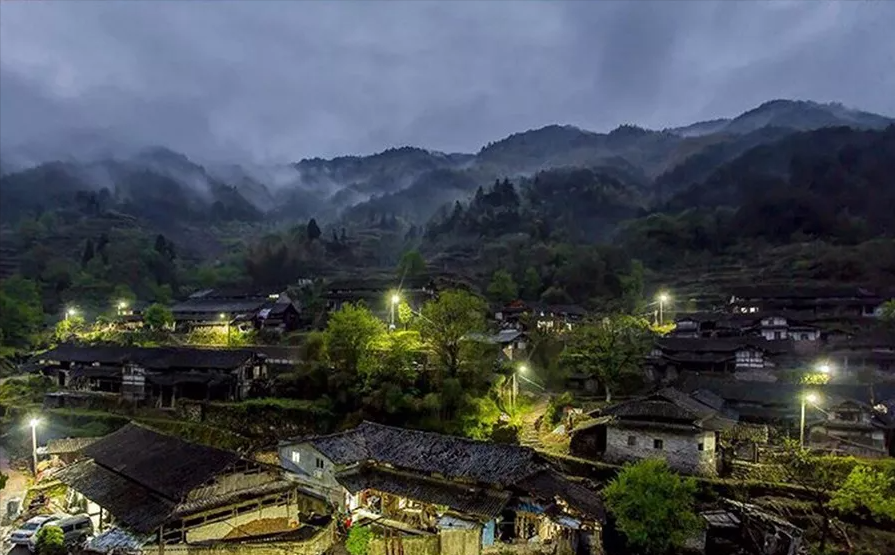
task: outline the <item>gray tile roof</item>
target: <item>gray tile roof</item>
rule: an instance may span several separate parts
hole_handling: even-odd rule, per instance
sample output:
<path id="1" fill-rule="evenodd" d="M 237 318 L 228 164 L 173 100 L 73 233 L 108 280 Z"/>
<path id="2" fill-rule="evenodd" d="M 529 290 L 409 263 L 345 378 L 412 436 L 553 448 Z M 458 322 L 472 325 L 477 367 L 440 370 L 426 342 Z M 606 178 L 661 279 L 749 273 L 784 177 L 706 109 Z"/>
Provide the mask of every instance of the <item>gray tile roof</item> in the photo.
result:
<path id="1" fill-rule="evenodd" d="M 540 470 L 533 450 L 519 446 L 478 441 L 435 433 L 392 427 L 370 422 L 364 422 L 354 429 L 336 434 L 311 438 L 306 440 L 336 464 L 345 465 L 368 461 L 390 464 L 397 468 L 427 473 L 436 473 L 451 479 L 463 479 L 481 483 L 501 485 L 511 484 Z"/>

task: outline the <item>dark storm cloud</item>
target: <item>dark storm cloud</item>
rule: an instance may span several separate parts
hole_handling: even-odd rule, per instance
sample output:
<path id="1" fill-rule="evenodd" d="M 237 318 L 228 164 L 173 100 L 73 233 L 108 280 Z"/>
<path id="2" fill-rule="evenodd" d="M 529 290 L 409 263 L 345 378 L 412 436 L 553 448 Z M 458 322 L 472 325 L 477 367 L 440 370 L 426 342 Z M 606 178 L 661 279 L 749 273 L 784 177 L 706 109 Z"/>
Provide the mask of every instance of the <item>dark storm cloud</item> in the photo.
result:
<path id="1" fill-rule="evenodd" d="M 1 2 L 0 12 L 0 146 L 63 140 L 72 133 L 95 132 L 119 142 L 163 144 L 197 157 L 279 160 L 375 151 L 394 145 L 411 144 L 449 151 L 471 151 L 508 133 L 557 122 L 604 131 L 626 121 L 658 128 L 734 114 L 772 98 L 791 97 L 831 101 L 891 115 L 895 112 L 895 32 L 895 2 L 568 2 L 207 2 L 77 2 Z"/>

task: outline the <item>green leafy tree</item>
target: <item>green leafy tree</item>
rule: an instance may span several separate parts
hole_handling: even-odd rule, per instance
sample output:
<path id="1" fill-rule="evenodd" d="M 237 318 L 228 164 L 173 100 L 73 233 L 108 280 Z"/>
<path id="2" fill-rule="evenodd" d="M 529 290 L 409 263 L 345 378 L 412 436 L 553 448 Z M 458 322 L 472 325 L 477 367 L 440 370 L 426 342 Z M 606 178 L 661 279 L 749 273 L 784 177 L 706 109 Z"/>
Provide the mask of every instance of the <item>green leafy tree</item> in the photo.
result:
<path id="1" fill-rule="evenodd" d="M 829 503 L 830 507 L 842 513 L 848 513 L 863 512 L 878 520 L 882 519 L 895 520 L 895 479 L 884 472 L 875 470 L 862 464 L 854 467 L 844 482 L 832 495 Z"/>
<path id="2" fill-rule="evenodd" d="M 522 295 L 525 299 L 534 300 L 538 299 L 543 286 L 539 273 L 534 267 L 528 267 L 523 275 L 522 284 Z"/>
<path id="3" fill-rule="evenodd" d="M 881 310 L 881 318 L 884 322 L 890 326 L 895 326 L 895 299 L 891 299 L 882 304 Z"/>
<path id="4" fill-rule="evenodd" d="M 126 284 L 120 284 L 115 285 L 112 295 L 112 299 L 113 306 L 117 307 L 119 303 L 124 303 L 129 306 L 132 306 L 137 299 L 136 295 L 130 287 Z"/>
<path id="5" fill-rule="evenodd" d="M 77 338 L 86 332 L 88 328 L 87 324 L 83 316 L 79 314 L 70 314 L 56 324 L 54 331 L 54 339 L 58 342 L 70 341 Z"/>
<path id="6" fill-rule="evenodd" d="M 645 555 L 663 555 L 681 547 L 690 536 L 699 529 L 699 519 L 694 509 L 697 486 L 694 478 L 682 478 L 670 470 L 666 461 L 659 459 L 647 459 L 624 467 L 603 491 L 607 508 L 615 518 L 617 527 L 625 536 L 630 547 Z"/>
<path id="7" fill-rule="evenodd" d="M 85 245 L 82 255 L 81 261 L 82 267 L 87 266 L 90 261 L 95 257 L 94 247 L 93 240 L 88 238 Z"/>
<path id="8" fill-rule="evenodd" d="M 150 330 L 156 331 L 164 329 L 171 326 L 174 322 L 173 314 L 170 309 L 163 305 L 156 303 L 146 308 L 143 314 L 143 323 L 150 328 Z"/>
<path id="9" fill-rule="evenodd" d="M 307 235 L 309 240 L 313 241 L 319 238 L 322 232 L 314 218 L 311 218 L 307 225 Z"/>
<path id="10" fill-rule="evenodd" d="M 426 269 L 426 262 L 418 250 L 411 250 L 404 253 L 401 258 L 397 268 L 397 273 L 400 278 L 417 276 L 423 274 Z"/>
<path id="11" fill-rule="evenodd" d="M 370 368 L 371 363 L 370 358 L 373 354 L 373 346 L 386 332 L 385 324 L 362 305 L 345 304 L 336 312 L 331 315 L 324 333 L 324 343 L 328 361 L 332 369 L 330 385 L 338 401 L 344 404 L 354 404 L 356 391 L 360 385 L 361 370 Z"/>
<path id="12" fill-rule="evenodd" d="M 408 416 L 414 409 L 414 403 L 417 392 L 415 385 L 425 353 L 419 333 L 415 331 L 399 331 L 381 334 L 371 342 L 369 356 L 364 357 L 360 367 L 361 376 L 363 383 L 362 390 L 364 410 L 375 417 L 401 415 Z"/>
<path id="13" fill-rule="evenodd" d="M 373 534 L 369 527 L 365 526 L 352 526 L 349 530 L 348 536 L 346 540 L 345 547 L 351 555 L 367 555 L 369 551 L 369 544 L 373 536 Z"/>
<path id="14" fill-rule="evenodd" d="M 39 291 L 36 282 L 19 277 L 12 277 L 0 282 L 0 346 L 13 351 L 30 349 L 37 340 L 37 335 L 43 322 L 43 311 Z"/>
<path id="15" fill-rule="evenodd" d="M 644 359 L 650 348 L 650 336 L 647 323 L 640 319 L 625 315 L 617 315 L 600 320 L 581 323 L 573 328 L 565 348 L 560 357 L 560 364 L 566 371 L 592 375 L 603 384 L 607 402 L 611 401 L 612 389 L 616 386 L 623 375 L 638 372 Z"/>
<path id="16" fill-rule="evenodd" d="M 456 376 L 470 360 L 470 352 L 464 349 L 464 344 L 470 334 L 484 332 L 485 326 L 486 303 L 480 298 L 464 290 L 448 290 L 441 293 L 436 300 L 427 302 L 422 308 L 421 313 L 422 317 L 418 319 L 420 331 L 425 341 L 438 359 L 447 376 Z"/>
<path id="17" fill-rule="evenodd" d="M 67 551 L 64 544 L 64 534 L 60 527 L 52 525 L 45 525 L 38 531 L 36 539 L 36 547 L 35 552 L 39 555 L 65 555 Z"/>
<path id="18" fill-rule="evenodd" d="M 511 274 L 505 270 L 496 270 L 493 275 L 490 283 L 487 289 L 488 295 L 493 301 L 506 303 L 518 298 L 518 286 L 514 281 Z"/>
<path id="19" fill-rule="evenodd" d="M 783 473 L 784 481 L 801 486 L 813 505 L 816 513 L 821 519 L 820 540 L 819 545 L 821 552 L 826 549 L 831 527 L 832 513 L 829 503 L 830 497 L 839 487 L 842 481 L 841 475 L 835 467 L 820 457 L 813 455 L 795 441 L 789 440 L 784 442 L 775 455 L 775 461 Z"/>

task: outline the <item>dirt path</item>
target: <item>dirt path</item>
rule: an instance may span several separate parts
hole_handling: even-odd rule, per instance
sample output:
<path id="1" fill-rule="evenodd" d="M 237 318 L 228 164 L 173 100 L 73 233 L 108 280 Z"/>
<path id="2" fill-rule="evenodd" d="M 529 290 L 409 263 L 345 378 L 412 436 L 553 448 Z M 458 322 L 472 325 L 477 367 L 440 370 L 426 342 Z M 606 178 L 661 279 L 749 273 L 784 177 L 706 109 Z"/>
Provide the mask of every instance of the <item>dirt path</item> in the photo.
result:
<path id="1" fill-rule="evenodd" d="M 8 477 L 6 485 L 0 493 L 0 553 L 6 553 L 10 546 L 6 544 L 8 536 L 11 529 L 9 525 L 6 521 L 6 508 L 7 501 L 13 498 L 23 499 L 28 483 L 28 477 L 26 473 L 17 470 L 10 467 L 10 462 L 4 449 L 0 445 L 0 471 Z"/>

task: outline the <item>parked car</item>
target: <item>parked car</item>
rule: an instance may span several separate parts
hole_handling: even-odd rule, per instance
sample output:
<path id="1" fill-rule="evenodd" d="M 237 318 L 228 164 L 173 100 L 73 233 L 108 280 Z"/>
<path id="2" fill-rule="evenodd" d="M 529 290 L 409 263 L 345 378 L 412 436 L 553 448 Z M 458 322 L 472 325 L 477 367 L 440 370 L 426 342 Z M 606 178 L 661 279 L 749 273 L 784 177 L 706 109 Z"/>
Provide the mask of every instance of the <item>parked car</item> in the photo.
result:
<path id="1" fill-rule="evenodd" d="M 62 530 L 64 538 L 64 545 L 67 547 L 78 546 L 84 543 L 89 537 L 93 535 L 93 525 L 88 515 L 83 514 L 77 515 L 66 515 L 48 524 L 59 527 Z M 37 535 L 35 534 L 28 541 L 28 549 L 33 552 L 36 550 Z"/>
<path id="2" fill-rule="evenodd" d="M 16 545 L 28 545 L 31 539 L 36 537 L 37 533 L 41 527 L 47 524 L 52 524 L 60 519 L 60 515 L 42 515 L 31 518 L 27 521 L 18 529 L 12 531 L 9 537 L 10 542 Z"/>

